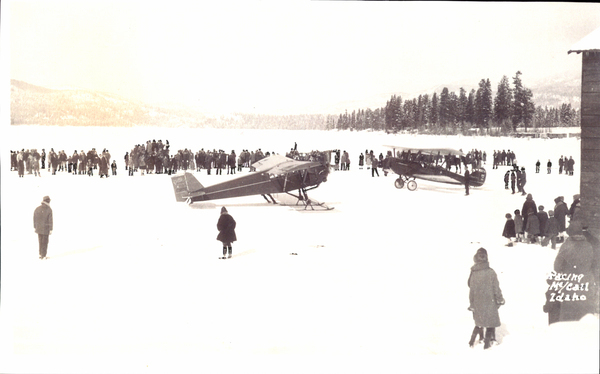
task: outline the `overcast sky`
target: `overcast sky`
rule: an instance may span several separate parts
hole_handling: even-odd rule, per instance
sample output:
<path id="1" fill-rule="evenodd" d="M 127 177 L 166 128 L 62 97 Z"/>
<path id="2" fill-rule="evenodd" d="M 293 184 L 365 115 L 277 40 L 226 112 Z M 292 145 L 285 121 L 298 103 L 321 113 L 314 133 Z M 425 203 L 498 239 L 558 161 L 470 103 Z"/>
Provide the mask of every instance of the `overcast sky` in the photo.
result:
<path id="1" fill-rule="evenodd" d="M 46 87 L 76 87 L 103 91 L 152 102 L 186 102 L 214 112 L 237 111 L 280 114 L 309 112 L 320 106 L 386 93 L 419 91 L 440 84 L 466 80 L 476 84 L 483 78 L 491 78 L 494 89 L 503 74 L 511 77 L 519 69 L 525 82 L 581 68 L 581 56 L 566 53 L 572 45 L 600 26 L 600 4 L 554 3 L 388 2 L 304 1 L 243 1 L 119 2 L 97 1 L 64 2 L 54 1 L 11 1 L 9 12 L 2 1 L 2 56 L 11 78 Z"/>

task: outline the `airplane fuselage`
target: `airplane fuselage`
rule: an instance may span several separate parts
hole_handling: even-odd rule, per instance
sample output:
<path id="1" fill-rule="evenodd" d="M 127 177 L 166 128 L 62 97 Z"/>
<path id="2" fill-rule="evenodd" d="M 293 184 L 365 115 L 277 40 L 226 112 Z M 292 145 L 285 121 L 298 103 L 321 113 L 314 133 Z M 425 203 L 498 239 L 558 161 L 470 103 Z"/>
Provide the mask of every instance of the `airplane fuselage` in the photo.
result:
<path id="1" fill-rule="evenodd" d="M 429 164 L 424 164 L 414 161 L 402 161 L 397 158 L 391 158 L 390 167 L 393 172 L 401 176 L 412 177 L 437 182 L 460 185 L 465 185 L 465 179 L 464 175 L 452 172 L 441 166 L 437 166 Z M 483 185 L 485 181 L 486 175 L 485 169 L 479 168 L 474 168 L 469 179 L 471 187 L 479 187 Z"/>
<path id="2" fill-rule="evenodd" d="M 190 191 L 188 195 L 190 202 L 195 202 L 238 197 L 262 194 L 273 194 L 310 188 L 316 186 L 325 181 L 328 173 L 328 166 L 316 162 L 307 168 L 286 173 L 279 175 L 273 175 L 268 172 L 251 172 L 247 175 L 205 187 L 195 191 Z"/>

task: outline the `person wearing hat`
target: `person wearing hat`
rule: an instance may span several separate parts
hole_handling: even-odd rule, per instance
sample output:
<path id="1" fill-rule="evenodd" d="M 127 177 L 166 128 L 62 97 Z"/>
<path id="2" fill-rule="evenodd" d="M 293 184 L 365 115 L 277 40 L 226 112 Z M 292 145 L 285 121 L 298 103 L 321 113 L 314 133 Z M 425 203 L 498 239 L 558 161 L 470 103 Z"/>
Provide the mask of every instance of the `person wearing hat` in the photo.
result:
<path id="1" fill-rule="evenodd" d="M 583 224 L 579 219 L 571 222 L 567 230 L 568 237 L 562 245 L 555 259 L 554 266 L 554 270 L 557 274 L 561 274 L 561 279 L 568 278 L 569 287 L 553 289 L 554 295 L 551 294 L 550 302 L 560 302 L 560 310 L 559 321 L 578 321 L 587 314 L 595 312 L 598 301 L 598 286 L 592 268 L 592 264 L 594 261 L 594 251 L 592 246 L 585 236 L 583 230 Z"/>
<path id="2" fill-rule="evenodd" d="M 575 220 L 575 214 L 579 211 L 581 202 L 580 199 L 580 194 L 577 194 L 573 195 L 573 201 L 569 209 L 569 217 L 571 220 Z"/>
<path id="3" fill-rule="evenodd" d="M 49 196 L 45 196 L 40 206 L 35 209 L 33 217 L 34 229 L 38 235 L 39 245 L 39 259 L 46 259 L 49 236 L 52 232 L 53 228 L 53 219 L 52 210 L 50 206 L 50 200 Z"/>
<path id="4" fill-rule="evenodd" d="M 555 204 L 554 209 L 554 215 L 558 221 L 559 229 L 559 233 L 562 238 L 566 229 L 566 216 L 568 215 L 569 209 L 564 201 L 564 196 L 560 196 L 554 199 Z"/>
<path id="5" fill-rule="evenodd" d="M 525 186 L 527 182 L 525 168 L 523 167 L 521 167 L 519 180 L 518 181 L 519 188 L 523 196 L 524 196 L 527 194 L 525 190 L 524 191 L 524 186 Z"/>
<path id="6" fill-rule="evenodd" d="M 228 213 L 227 209 L 223 206 L 221 210 L 220 216 L 217 224 L 217 228 L 219 232 L 217 239 L 222 242 L 223 246 L 223 257 L 220 257 L 223 259 L 232 257 L 232 242 L 236 241 L 237 239 L 235 231 L 236 226 L 236 222 L 232 216 Z"/>
<path id="7" fill-rule="evenodd" d="M 470 289 L 469 296 L 469 305 L 468 310 L 473 312 L 474 321 L 476 326 L 473 330 L 469 346 L 473 347 L 475 339 L 478 335 L 483 336 L 483 328 L 485 328 L 484 349 L 490 348 L 493 340 L 495 342 L 495 328 L 501 326 L 498 310 L 500 306 L 505 304 L 499 284 L 498 278 L 496 273 L 489 265 L 487 251 L 481 247 L 477 251 L 473 258 L 475 264 L 471 268 L 468 284 Z"/>
<path id="8" fill-rule="evenodd" d="M 527 194 L 525 202 L 523 204 L 521 211 L 523 215 L 523 224 L 526 232 L 527 230 L 527 221 L 529 217 L 529 213 L 530 209 L 536 216 L 538 212 L 537 205 L 533 199 L 532 194 Z"/>
<path id="9" fill-rule="evenodd" d="M 469 195 L 470 179 L 470 173 L 466 164 L 465 167 L 464 179 L 465 191 L 465 195 L 467 196 Z"/>

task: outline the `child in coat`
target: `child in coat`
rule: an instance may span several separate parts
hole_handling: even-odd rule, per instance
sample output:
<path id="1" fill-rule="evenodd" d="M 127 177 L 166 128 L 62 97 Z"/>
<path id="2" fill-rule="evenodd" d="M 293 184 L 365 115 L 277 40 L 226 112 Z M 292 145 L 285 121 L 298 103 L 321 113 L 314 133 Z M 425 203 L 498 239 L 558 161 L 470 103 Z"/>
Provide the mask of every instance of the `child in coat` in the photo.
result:
<path id="1" fill-rule="evenodd" d="M 516 237 L 516 241 L 518 242 L 522 242 L 523 240 L 524 233 L 523 226 L 523 218 L 520 213 L 520 209 L 518 209 L 514 211 L 515 216 L 514 218 Z"/>
<path id="2" fill-rule="evenodd" d="M 512 238 L 516 238 L 515 223 L 510 213 L 506 213 L 505 217 L 507 218 L 503 231 L 502 236 L 508 239 L 508 244 L 507 242 L 506 246 L 511 247 L 513 246 L 513 242 Z"/>

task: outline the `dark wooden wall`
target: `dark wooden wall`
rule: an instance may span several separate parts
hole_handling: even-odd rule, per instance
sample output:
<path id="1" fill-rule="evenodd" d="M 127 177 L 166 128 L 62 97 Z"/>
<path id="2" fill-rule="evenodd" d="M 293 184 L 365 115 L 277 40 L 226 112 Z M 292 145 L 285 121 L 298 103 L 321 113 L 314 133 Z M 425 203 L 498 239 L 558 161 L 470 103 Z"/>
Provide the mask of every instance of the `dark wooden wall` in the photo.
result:
<path id="1" fill-rule="evenodd" d="M 581 165 L 580 188 L 582 212 L 585 222 L 596 236 L 600 236 L 600 52 L 587 51 L 582 53 L 582 81 L 581 104 Z"/>

